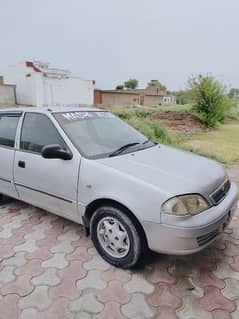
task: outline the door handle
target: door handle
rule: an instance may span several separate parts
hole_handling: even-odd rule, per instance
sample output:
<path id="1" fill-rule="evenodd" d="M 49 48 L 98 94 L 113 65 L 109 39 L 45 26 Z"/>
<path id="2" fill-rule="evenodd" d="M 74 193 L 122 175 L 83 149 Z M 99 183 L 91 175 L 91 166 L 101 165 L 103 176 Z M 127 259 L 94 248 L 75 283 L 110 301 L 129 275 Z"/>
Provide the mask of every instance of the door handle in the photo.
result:
<path id="1" fill-rule="evenodd" d="M 27 164 L 23 161 L 19 161 L 18 164 L 19 167 L 24 168 L 25 168 L 25 164 Z"/>

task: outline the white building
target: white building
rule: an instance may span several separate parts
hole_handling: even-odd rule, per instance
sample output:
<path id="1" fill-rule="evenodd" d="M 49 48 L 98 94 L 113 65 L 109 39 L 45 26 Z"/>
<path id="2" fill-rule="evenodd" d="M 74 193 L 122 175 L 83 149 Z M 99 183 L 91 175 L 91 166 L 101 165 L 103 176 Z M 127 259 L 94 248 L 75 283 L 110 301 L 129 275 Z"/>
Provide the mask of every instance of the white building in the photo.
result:
<path id="1" fill-rule="evenodd" d="M 66 106 L 84 104 L 93 104 L 94 94 L 94 81 L 86 80 L 71 75 L 70 71 L 59 69 L 49 68 L 49 63 L 46 63 L 38 61 L 27 61 L 10 67 L 9 68 L 9 80 L 16 85 L 16 98 L 18 104 L 38 106 L 40 107 L 45 106 Z"/>
<path id="2" fill-rule="evenodd" d="M 167 95 L 163 97 L 163 104 L 170 105 L 175 105 L 176 103 L 176 96 L 171 95 Z"/>
<path id="3" fill-rule="evenodd" d="M 0 75 L 0 108 L 3 107 L 3 108 L 8 107 L 15 105 L 16 101 L 16 97 L 15 90 L 16 89 L 15 85 L 7 84 L 4 83 L 4 79 L 3 76 Z"/>

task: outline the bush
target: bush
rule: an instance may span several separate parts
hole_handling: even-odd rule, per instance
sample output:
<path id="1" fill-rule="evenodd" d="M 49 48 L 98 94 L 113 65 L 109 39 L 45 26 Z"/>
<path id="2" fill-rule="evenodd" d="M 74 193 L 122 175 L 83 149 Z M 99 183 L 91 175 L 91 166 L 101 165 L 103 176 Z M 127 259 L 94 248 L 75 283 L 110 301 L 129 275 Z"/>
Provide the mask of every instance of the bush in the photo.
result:
<path id="1" fill-rule="evenodd" d="M 135 117 L 128 121 L 129 124 L 141 132 L 147 137 L 150 139 L 155 141 L 154 129 L 153 128 L 151 124 L 150 126 L 147 119 L 143 119 L 145 120 Z"/>
<path id="2" fill-rule="evenodd" d="M 225 87 L 223 87 L 221 83 L 216 80 L 212 76 L 208 75 L 204 76 L 200 75 L 189 80 L 189 87 L 190 85 L 192 99 L 194 100 L 195 104 L 193 108 L 198 114 L 205 125 L 209 127 L 215 127 L 218 122 L 222 122 L 229 111 L 232 105 L 232 100 L 227 96 Z"/>
<path id="3" fill-rule="evenodd" d="M 133 110 L 125 108 L 126 109 L 112 109 L 111 111 L 117 116 L 124 120 L 129 120 L 134 114 Z"/>
<path id="4" fill-rule="evenodd" d="M 128 119 L 128 123 L 140 131 L 147 137 L 151 140 L 157 142 L 159 142 L 165 144 L 172 144 L 172 141 L 169 135 L 167 130 L 161 123 L 156 120 L 152 120 L 145 118 L 140 118 L 134 117 L 129 120 Z"/>
<path id="5" fill-rule="evenodd" d="M 153 112 L 152 110 L 136 109 L 135 111 L 135 115 L 140 118 L 144 118 L 152 114 Z"/>
<path id="6" fill-rule="evenodd" d="M 154 122 L 153 125 L 154 130 L 154 134 L 157 140 L 158 138 L 162 143 L 167 144 L 171 144 L 172 142 L 172 141 L 166 129 L 162 124 L 158 122 Z"/>
<path id="7" fill-rule="evenodd" d="M 129 109 L 125 108 L 122 109 L 111 109 L 112 112 L 117 116 L 126 121 L 141 132 L 148 138 L 153 141 L 158 142 L 165 144 L 173 144 L 172 140 L 166 128 L 157 120 L 153 120 L 149 117 L 156 111 L 152 109 L 145 109 L 131 108 Z"/>

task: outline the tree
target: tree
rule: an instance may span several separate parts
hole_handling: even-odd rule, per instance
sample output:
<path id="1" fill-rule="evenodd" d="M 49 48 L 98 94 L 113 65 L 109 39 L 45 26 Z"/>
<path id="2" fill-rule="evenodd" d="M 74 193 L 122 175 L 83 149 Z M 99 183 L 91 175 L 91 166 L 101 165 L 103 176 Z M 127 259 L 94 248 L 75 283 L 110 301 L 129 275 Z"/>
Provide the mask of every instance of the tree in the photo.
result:
<path id="1" fill-rule="evenodd" d="M 187 104 L 192 102 L 191 95 L 190 97 L 190 92 L 187 90 L 180 90 L 178 91 L 167 91 L 168 96 L 169 95 L 172 95 L 176 97 L 176 103 L 180 105 L 182 105 Z"/>
<path id="2" fill-rule="evenodd" d="M 135 79 L 130 78 L 128 81 L 124 82 L 124 84 L 125 88 L 130 89 L 136 89 L 138 86 L 138 81 L 139 80 Z"/>
<path id="3" fill-rule="evenodd" d="M 231 88 L 228 95 L 232 98 L 239 98 L 239 88 Z"/>
<path id="4" fill-rule="evenodd" d="M 190 93 L 193 100 L 195 102 L 194 109 L 199 115 L 203 122 L 205 124 L 209 127 L 215 127 L 217 123 L 223 121 L 228 111 L 232 105 L 232 100 L 227 96 L 225 87 L 211 75 L 201 75 L 201 74 L 195 77 L 191 77 L 189 80 Z"/>
<path id="5" fill-rule="evenodd" d="M 117 85 L 115 89 L 118 90 L 123 90 L 124 89 L 124 85 Z"/>
<path id="6" fill-rule="evenodd" d="M 156 80 L 151 80 L 148 84 L 147 86 L 150 87 L 154 87 L 158 88 L 162 91 L 166 91 L 167 90 L 166 86 L 161 83 L 160 81 Z"/>

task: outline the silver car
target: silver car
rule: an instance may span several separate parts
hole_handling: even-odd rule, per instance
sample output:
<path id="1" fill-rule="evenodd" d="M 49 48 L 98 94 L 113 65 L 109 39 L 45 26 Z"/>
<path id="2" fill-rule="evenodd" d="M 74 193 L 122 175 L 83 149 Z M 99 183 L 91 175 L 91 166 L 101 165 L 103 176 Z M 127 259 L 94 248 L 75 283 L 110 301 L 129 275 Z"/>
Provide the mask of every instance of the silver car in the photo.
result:
<path id="1" fill-rule="evenodd" d="M 157 252 L 169 254 L 191 254 L 199 251 L 213 242 L 229 223 L 237 205 L 238 194 L 236 185 L 230 181 L 222 166 L 212 160 L 187 152 L 152 142 L 139 132 L 109 112 L 93 108 L 53 108 L 52 109 L 34 108 L 0 110 L 0 191 L 2 199 L 6 195 L 31 204 L 84 225 L 100 255 L 110 263 L 123 268 L 132 267 L 141 260 L 144 253 L 149 249 Z"/>

